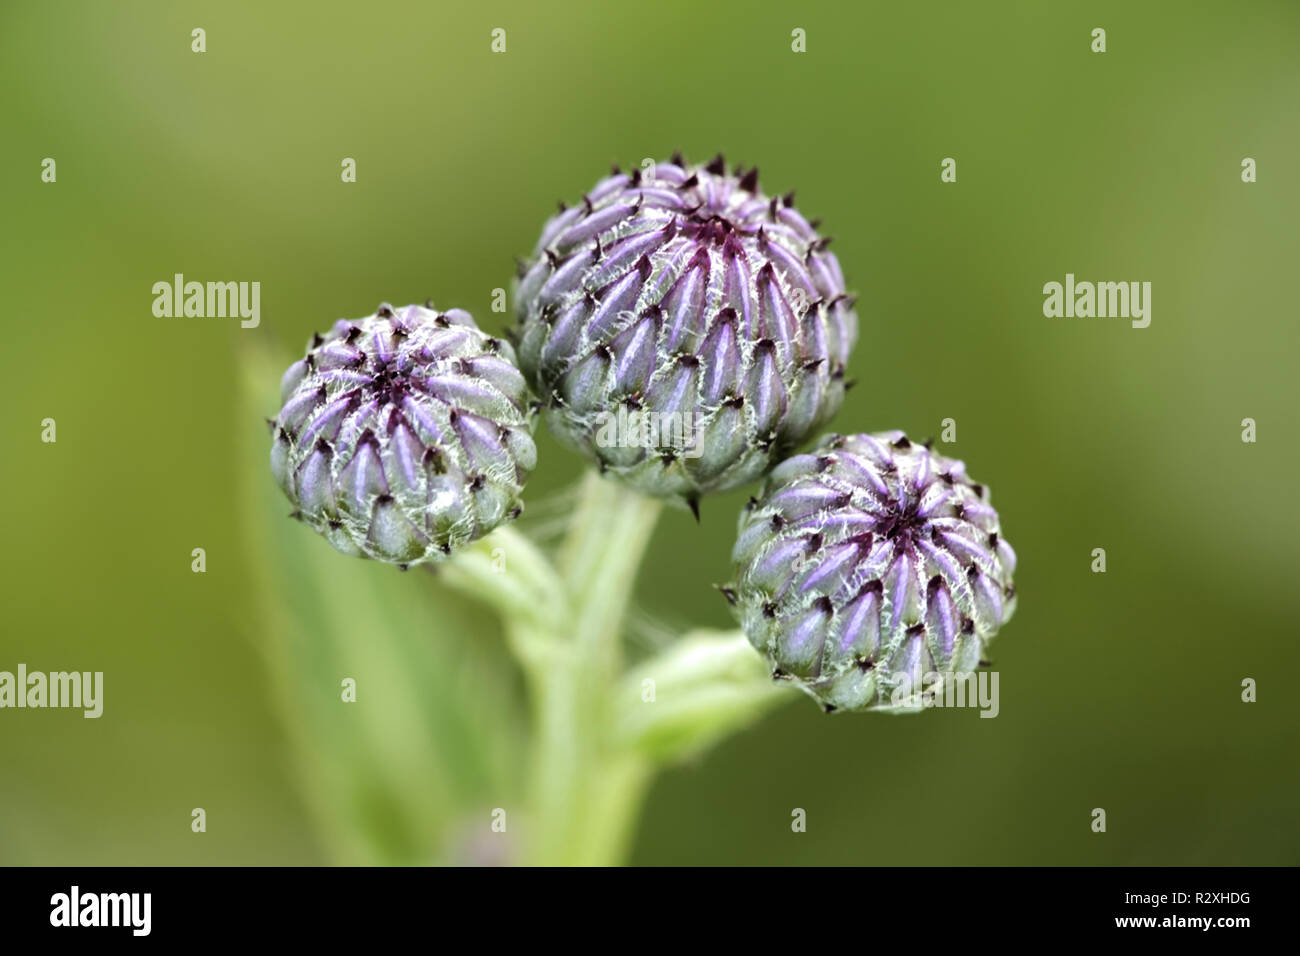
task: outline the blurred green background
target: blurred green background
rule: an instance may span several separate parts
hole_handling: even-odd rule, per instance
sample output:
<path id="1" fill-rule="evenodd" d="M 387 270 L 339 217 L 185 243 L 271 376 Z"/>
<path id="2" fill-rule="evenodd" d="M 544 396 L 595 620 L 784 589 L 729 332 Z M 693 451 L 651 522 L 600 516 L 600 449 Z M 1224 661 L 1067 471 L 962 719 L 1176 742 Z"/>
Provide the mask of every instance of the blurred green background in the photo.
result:
<path id="1" fill-rule="evenodd" d="M 944 417 L 957 421 L 957 443 L 937 446 L 989 485 L 1019 559 L 1017 616 L 994 644 L 1002 713 L 826 717 L 803 697 L 654 785 L 631 858 L 637 863 L 1136 864 L 1300 863 L 1298 519 L 1285 491 L 1297 472 L 1296 218 L 1300 211 L 1300 7 L 1269 3 L 579 4 L 28 2 L 0 5 L 0 266 L 5 294 L 0 668 L 104 670 L 105 713 L 0 710 L 0 864 L 307 863 L 360 859 L 328 835 L 331 801 L 392 848 L 389 858 L 455 858 L 459 813 L 476 825 L 513 785 L 509 730 L 524 708 L 492 620 L 423 577 L 343 559 L 290 521 L 267 529 L 256 508 L 276 494 L 263 457 L 275 390 L 251 412 L 241 392 L 294 357 L 312 332 L 390 301 L 468 307 L 491 332 L 507 323 L 489 307 L 559 199 L 574 201 L 611 165 L 682 151 L 759 164 L 768 191 L 798 190 L 800 210 L 822 219 L 859 301 L 863 333 L 850 370 L 857 383 L 835 427 L 938 437 Z M 731 626 L 718 594 L 745 489 L 661 521 L 638 591 L 645 613 L 668 625 Z M 314 661 L 305 591 L 293 584 L 284 546 L 310 556 L 316 581 L 364 581 L 378 607 L 390 596 L 425 625 L 419 667 L 373 660 L 364 641 L 322 653 L 319 674 L 284 662 L 285 645 Z M 1041 287 L 1069 272 L 1083 279 L 1152 281 L 1152 324 L 1044 318 Z M 262 323 L 153 317 L 151 285 L 180 271 L 191 279 L 261 281 Z M 339 670 L 359 676 L 360 702 L 340 720 L 379 720 L 304 759 L 304 738 L 334 734 L 317 718 L 337 696 Z M 545 435 L 529 501 L 544 502 L 579 476 L 581 463 Z M 426 707 L 382 714 L 383 680 L 432 674 Z M 444 734 L 477 769 L 451 779 L 422 755 Z M 462 702 L 464 667 L 489 670 L 495 691 Z M 402 788 L 431 792 L 428 805 L 392 806 Z M 1108 833 L 1090 831 L 1091 808 L 1107 809 Z M 191 808 L 207 809 L 207 833 L 190 832 Z M 1092 28 L 1107 29 L 1108 52 L 1090 53 Z M 940 183 L 942 158 L 957 159 L 958 182 Z M 1108 573 L 1090 573 L 1094 547 L 1107 549 Z M 1244 677 L 1258 680 L 1258 703 L 1240 702 Z M 57 159 L 57 183 L 40 182 L 42 158 Z M 357 183 L 340 182 L 342 158 L 357 159 Z M 39 441 L 45 417 L 57 419 L 57 444 Z M 790 832 L 793 807 L 807 810 L 807 833 Z M 1258 183 L 1240 181 L 1245 156 L 1258 161 Z M 1242 418 L 1258 422 L 1258 443 L 1241 442 Z M 507 30 L 507 53 L 489 51 L 494 27 Z M 207 549 L 207 573 L 190 572 L 194 547 Z M 807 30 L 807 53 L 791 53 L 793 28 Z M 192 28 L 206 29 L 207 52 L 191 53 Z"/>

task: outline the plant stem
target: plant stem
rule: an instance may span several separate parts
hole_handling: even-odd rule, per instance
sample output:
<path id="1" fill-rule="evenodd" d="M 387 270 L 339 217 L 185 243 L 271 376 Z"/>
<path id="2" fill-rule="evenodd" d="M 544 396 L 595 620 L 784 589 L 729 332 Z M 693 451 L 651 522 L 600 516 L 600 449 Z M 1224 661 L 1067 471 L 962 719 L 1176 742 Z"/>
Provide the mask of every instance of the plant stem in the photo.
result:
<path id="1" fill-rule="evenodd" d="M 575 517 L 560 558 L 570 609 L 569 630 L 549 645 L 546 663 L 538 670 L 534 688 L 538 703 L 530 858 L 537 863 L 602 864 L 617 862 L 626 846 L 650 776 L 650 765 L 643 757 L 617 749 L 611 737 L 613 697 L 620 680 L 622 621 L 636 581 L 636 574 L 661 509 L 661 504 L 590 473 L 585 479 Z"/>
<path id="2" fill-rule="evenodd" d="M 435 573 L 449 585 L 498 609 L 506 617 L 538 622 L 554 621 L 565 616 L 566 593 L 561 580 L 549 561 L 528 538 L 509 526 L 503 526 L 457 555 L 454 561 L 434 567 Z"/>
<path id="3" fill-rule="evenodd" d="M 699 752 L 791 696 L 788 688 L 774 686 L 763 662 L 739 631 L 692 631 L 624 674 L 621 635 L 639 568 L 662 505 L 592 473 L 585 478 L 556 569 L 535 545 L 509 528 L 501 528 L 439 569 L 443 581 L 496 607 L 504 622 L 507 641 L 526 675 L 534 720 L 528 805 L 521 828 L 522 862 L 547 865 L 611 865 L 622 861 L 633 839 L 635 823 L 657 765 Z M 642 682 L 649 678 L 656 694 L 642 697 Z"/>

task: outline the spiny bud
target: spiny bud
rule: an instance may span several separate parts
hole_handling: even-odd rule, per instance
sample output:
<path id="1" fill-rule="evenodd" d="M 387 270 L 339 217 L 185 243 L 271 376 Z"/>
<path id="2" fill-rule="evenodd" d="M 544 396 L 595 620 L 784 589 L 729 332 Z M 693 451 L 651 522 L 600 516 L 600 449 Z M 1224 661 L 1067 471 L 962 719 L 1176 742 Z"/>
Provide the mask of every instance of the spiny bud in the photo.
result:
<path id="1" fill-rule="evenodd" d="M 398 310 L 384 304 L 374 316 L 355 321 L 340 320 L 326 336 L 316 335 L 303 358 L 288 368 L 281 385 L 283 408 L 273 423 L 272 472 L 300 517 L 341 552 L 403 565 L 440 559 L 519 513 L 521 489 L 536 460 L 526 386 L 509 344 L 480 332 L 469 313 L 455 309 L 442 313 L 414 305 Z"/>
<path id="2" fill-rule="evenodd" d="M 563 210 L 546 224 L 531 263 L 523 265 L 517 300 L 520 365 L 546 406 L 547 423 L 563 441 L 595 460 L 603 470 L 647 494 L 695 501 L 704 493 L 732 488 L 755 479 L 824 424 L 843 402 L 845 365 L 857 334 L 857 321 L 838 261 L 810 223 L 793 208 L 793 194 L 771 199 L 759 190 L 757 169 L 727 171 L 721 156 L 708 164 L 688 166 L 676 155 L 670 162 L 605 178 L 575 207 Z"/>
<path id="3" fill-rule="evenodd" d="M 987 643 L 1013 614 L 1016 600 L 1012 579 L 1017 557 L 1002 536 L 987 488 L 968 480 L 963 462 L 944 458 L 895 431 L 876 435 L 828 436 L 812 453 L 795 456 L 780 464 L 741 516 L 733 558 L 736 581 L 728 590 L 750 642 L 767 656 L 776 676 L 791 678 L 830 710 L 891 709 L 941 679 L 976 671 Z"/>

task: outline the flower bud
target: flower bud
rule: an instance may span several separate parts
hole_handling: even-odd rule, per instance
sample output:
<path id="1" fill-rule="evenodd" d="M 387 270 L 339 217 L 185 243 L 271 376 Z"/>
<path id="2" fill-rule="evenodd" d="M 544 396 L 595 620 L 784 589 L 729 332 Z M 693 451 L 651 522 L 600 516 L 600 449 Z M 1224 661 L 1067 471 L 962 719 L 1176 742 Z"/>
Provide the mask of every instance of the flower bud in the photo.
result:
<path id="1" fill-rule="evenodd" d="M 1015 552 L 1003 538 L 987 487 L 969 481 L 962 462 L 946 458 L 894 431 L 876 435 L 828 436 L 811 452 L 781 462 L 741 516 L 733 558 L 736 583 L 723 591 L 734 604 L 750 643 L 767 656 L 776 677 L 790 678 L 830 710 L 894 709 L 940 679 L 972 672 L 979 666 L 986 646 L 1015 610 Z"/>
<path id="2" fill-rule="evenodd" d="M 521 512 L 521 489 L 536 460 L 526 386 L 508 343 L 482 333 L 467 312 L 455 309 L 442 313 L 414 305 L 398 310 L 384 304 L 374 316 L 354 321 L 340 320 L 328 334 L 315 336 L 304 357 L 288 368 L 281 385 L 283 407 L 273 423 L 272 472 L 300 517 L 341 552 L 405 565 L 441 559 Z"/>
<path id="3" fill-rule="evenodd" d="M 547 423 L 562 441 L 590 457 L 606 472 L 645 493 L 695 502 L 704 493 L 732 488 L 755 479 L 822 426 L 838 409 L 843 398 L 845 367 L 857 334 L 857 322 L 838 262 L 812 224 L 793 208 L 793 194 L 770 198 L 759 190 L 757 169 L 727 171 L 722 158 L 692 167 L 675 157 L 650 169 L 614 174 L 597 184 L 576 207 L 564 209 L 546 224 L 531 263 L 524 264 L 517 294 L 518 327 L 515 334 L 522 368 L 544 404 Z"/>

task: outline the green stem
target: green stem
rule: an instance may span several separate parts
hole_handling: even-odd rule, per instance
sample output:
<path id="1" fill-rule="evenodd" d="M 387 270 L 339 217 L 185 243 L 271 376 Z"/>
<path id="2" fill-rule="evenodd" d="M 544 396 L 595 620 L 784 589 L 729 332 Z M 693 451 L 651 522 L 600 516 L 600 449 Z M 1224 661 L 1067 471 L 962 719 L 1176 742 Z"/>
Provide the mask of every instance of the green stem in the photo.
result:
<path id="1" fill-rule="evenodd" d="M 562 620 L 567 616 L 566 593 L 563 583 L 548 559 L 527 537 L 508 526 L 503 526 L 459 553 L 453 561 L 434 567 L 434 571 L 445 583 L 498 609 L 504 619 L 518 619 L 537 624 Z"/>
<path id="2" fill-rule="evenodd" d="M 659 654 L 640 662 L 625 675 L 618 695 L 619 711 L 613 731 L 619 747 L 660 761 L 677 760 L 697 753 L 725 736 L 749 724 L 771 708 L 797 697 L 790 686 L 773 680 L 761 655 L 755 652 L 742 632 L 698 629 L 685 634 Z"/>
<path id="3" fill-rule="evenodd" d="M 637 571 L 662 509 L 662 504 L 589 472 L 580 491 L 579 506 L 561 555 L 561 566 L 575 611 L 573 641 L 583 656 L 586 669 L 612 678 L 620 666 L 622 626 L 627 606 L 634 589 Z"/>
<path id="4" fill-rule="evenodd" d="M 569 631 L 553 642 L 534 688 L 539 706 L 534 772 L 531 861 L 548 864 L 606 864 L 618 861 L 626 847 L 651 774 L 650 764 L 641 757 L 618 749 L 611 736 L 614 692 L 619 682 L 623 618 L 635 584 L 637 571 L 661 509 L 661 504 L 590 473 L 585 480 L 576 514 L 560 558 L 571 612 Z"/>
<path id="5" fill-rule="evenodd" d="M 509 529 L 500 529 L 441 568 L 442 580 L 497 607 L 505 623 L 507 641 L 524 670 L 532 702 L 534 727 L 529 806 L 524 823 L 523 862 L 548 865 L 610 865 L 624 859 L 654 770 L 659 764 L 696 753 L 792 696 L 787 687 L 774 685 L 763 662 L 739 631 L 693 631 L 623 674 L 621 637 L 638 570 L 661 509 L 659 504 L 592 473 L 584 481 L 568 535 L 561 549 L 558 571 L 531 542 Z"/>

